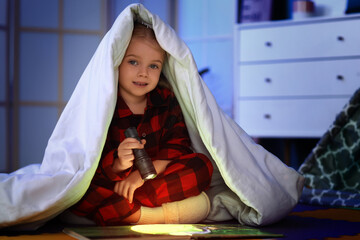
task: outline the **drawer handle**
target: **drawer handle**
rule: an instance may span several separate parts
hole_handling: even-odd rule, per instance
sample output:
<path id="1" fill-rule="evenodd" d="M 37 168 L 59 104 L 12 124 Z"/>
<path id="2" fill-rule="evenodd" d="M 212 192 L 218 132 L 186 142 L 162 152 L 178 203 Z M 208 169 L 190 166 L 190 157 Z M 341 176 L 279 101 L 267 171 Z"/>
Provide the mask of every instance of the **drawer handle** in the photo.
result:
<path id="1" fill-rule="evenodd" d="M 342 81 L 344 80 L 344 76 L 341 75 L 337 75 L 337 80 Z"/>
<path id="2" fill-rule="evenodd" d="M 266 43 L 265 41 L 265 46 L 268 47 L 272 47 L 272 42 L 268 41 Z"/>
<path id="3" fill-rule="evenodd" d="M 271 119 L 271 114 L 264 114 L 264 118 L 267 119 Z"/>
<path id="4" fill-rule="evenodd" d="M 271 83 L 272 82 L 271 78 L 265 78 L 265 82 L 267 83 Z"/>
<path id="5" fill-rule="evenodd" d="M 342 42 L 346 40 L 345 39 L 343 36 L 339 36 L 338 35 L 337 40 Z"/>

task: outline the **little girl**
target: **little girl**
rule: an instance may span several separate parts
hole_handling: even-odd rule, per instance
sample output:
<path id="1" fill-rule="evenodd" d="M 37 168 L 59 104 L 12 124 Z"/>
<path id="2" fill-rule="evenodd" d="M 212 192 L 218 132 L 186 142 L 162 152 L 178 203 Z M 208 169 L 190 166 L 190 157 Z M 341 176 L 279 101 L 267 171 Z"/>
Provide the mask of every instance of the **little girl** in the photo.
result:
<path id="1" fill-rule="evenodd" d="M 119 68 L 118 89 L 118 97 L 116 107 L 110 127 L 100 163 L 90 186 L 82 200 L 72 208 L 72 212 L 79 216 L 83 216 L 94 221 L 99 225 L 114 225 L 134 223 L 142 224 L 153 223 L 195 223 L 205 219 L 210 209 L 210 203 L 204 191 L 209 187 L 213 169 L 211 162 L 205 155 L 193 152 L 181 110 L 176 98 L 170 88 L 164 87 L 166 80 L 161 73 L 166 54 L 157 42 L 154 32 L 148 25 L 135 22 L 132 37 Z M 158 176 L 154 179 L 144 181 L 133 163 L 134 159 L 133 150 L 145 148 L 152 160 Z M 136 127 L 142 139 L 142 143 L 133 138 L 125 138 L 124 131 L 130 127 Z"/>

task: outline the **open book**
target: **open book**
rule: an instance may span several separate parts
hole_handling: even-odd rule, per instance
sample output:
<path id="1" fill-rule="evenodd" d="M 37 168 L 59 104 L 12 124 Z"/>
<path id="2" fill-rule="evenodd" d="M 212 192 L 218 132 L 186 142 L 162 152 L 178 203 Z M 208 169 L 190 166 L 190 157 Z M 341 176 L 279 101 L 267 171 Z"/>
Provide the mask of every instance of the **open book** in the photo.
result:
<path id="1" fill-rule="evenodd" d="M 148 225 L 116 226 L 104 227 L 83 227 L 65 228 L 64 232 L 69 235 L 78 239 L 131 239 L 135 238 L 146 239 L 188 239 L 223 238 L 229 239 L 230 238 L 274 238 L 283 237 L 283 234 L 272 234 L 258 229 L 236 224 L 150 224 Z"/>

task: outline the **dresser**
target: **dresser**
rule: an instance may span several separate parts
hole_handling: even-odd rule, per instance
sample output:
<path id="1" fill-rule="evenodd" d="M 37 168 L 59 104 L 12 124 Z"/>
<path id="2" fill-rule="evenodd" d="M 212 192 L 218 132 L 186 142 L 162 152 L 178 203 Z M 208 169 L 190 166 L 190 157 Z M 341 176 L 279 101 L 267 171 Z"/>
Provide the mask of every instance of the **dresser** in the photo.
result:
<path id="1" fill-rule="evenodd" d="M 355 91 L 360 85 L 360 15 L 349 15 L 349 16 L 326 18 L 311 18 L 304 20 L 287 20 L 270 22 L 239 24 L 235 26 L 234 44 L 234 119 L 248 134 L 255 137 L 296 138 L 317 138 L 323 135 Z"/>

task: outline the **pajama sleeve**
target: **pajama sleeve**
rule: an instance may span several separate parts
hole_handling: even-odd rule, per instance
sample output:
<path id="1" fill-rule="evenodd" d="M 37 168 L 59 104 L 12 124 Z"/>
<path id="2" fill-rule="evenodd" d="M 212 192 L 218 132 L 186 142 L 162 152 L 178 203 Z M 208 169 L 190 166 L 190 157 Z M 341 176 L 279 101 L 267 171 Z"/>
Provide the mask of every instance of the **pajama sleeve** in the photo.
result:
<path id="1" fill-rule="evenodd" d="M 105 147 L 103 152 L 102 161 L 100 161 L 100 165 L 99 166 L 98 171 L 100 170 L 103 175 L 112 181 L 117 181 L 124 180 L 130 173 L 132 169 L 132 168 L 127 169 L 121 172 L 122 173 L 117 173 L 113 172 L 112 167 L 114 162 L 117 158 L 117 148 L 109 149 L 107 149 L 110 144 L 105 144 Z"/>

